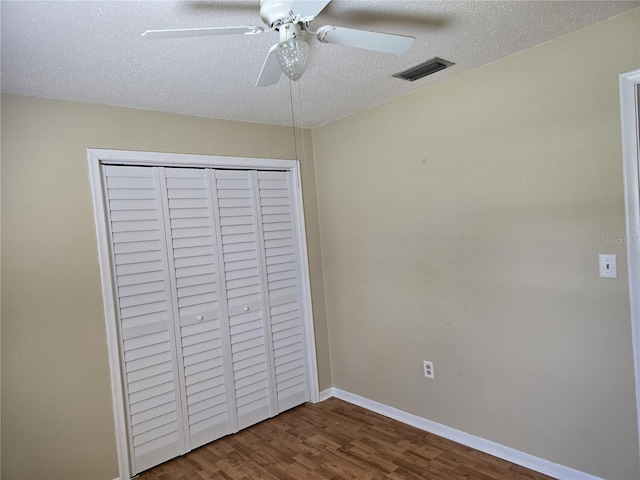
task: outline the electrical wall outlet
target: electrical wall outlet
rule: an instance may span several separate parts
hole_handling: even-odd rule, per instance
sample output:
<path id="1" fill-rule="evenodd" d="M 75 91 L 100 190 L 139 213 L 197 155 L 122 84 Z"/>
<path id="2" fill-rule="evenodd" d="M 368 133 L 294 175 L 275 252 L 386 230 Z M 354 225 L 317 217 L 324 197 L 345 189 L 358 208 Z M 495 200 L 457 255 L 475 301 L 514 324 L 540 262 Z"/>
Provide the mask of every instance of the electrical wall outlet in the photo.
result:
<path id="1" fill-rule="evenodd" d="M 424 374 L 425 378 L 434 379 L 434 371 L 433 362 L 424 360 L 423 362 L 423 366 Z"/>

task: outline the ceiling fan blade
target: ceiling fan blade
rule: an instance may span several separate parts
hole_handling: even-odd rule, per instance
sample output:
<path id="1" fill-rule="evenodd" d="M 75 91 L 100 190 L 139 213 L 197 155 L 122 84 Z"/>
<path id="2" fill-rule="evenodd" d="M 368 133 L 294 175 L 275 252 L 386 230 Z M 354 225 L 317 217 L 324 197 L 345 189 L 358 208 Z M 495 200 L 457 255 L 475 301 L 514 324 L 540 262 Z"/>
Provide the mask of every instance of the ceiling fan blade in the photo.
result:
<path id="1" fill-rule="evenodd" d="M 290 9 L 297 17 L 301 17 L 307 19 L 313 19 L 329 4 L 331 0 L 293 0 L 291 4 Z"/>
<path id="2" fill-rule="evenodd" d="M 275 84 L 279 81 L 282 72 L 277 58 L 276 51 L 278 44 L 274 44 L 270 49 L 268 53 L 256 84 L 256 87 L 266 87 Z"/>
<path id="3" fill-rule="evenodd" d="M 402 54 L 408 51 L 411 47 L 415 39 L 414 37 L 392 34 L 375 32 L 341 27 L 328 26 L 324 26 L 318 29 L 317 35 L 319 40 L 324 43 L 330 43 L 345 46 L 395 54 Z"/>
<path id="4" fill-rule="evenodd" d="M 239 34 L 253 34 L 262 33 L 264 29 L 258 26 L 239 26 L 235 27 L 220 27 L 198 28 L 176 29 L 154 30 L 148 30 L 143 33 L 142 37 L 149 39 L 172 38 L 189 37 Z"/>

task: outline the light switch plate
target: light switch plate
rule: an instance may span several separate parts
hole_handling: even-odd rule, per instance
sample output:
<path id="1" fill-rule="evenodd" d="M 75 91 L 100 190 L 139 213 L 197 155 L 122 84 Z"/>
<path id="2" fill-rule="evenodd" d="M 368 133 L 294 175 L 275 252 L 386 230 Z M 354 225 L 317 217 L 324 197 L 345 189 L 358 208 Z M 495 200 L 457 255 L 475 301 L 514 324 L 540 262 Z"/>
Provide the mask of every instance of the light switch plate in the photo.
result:
<path id="1" fill-rule="evenodd" d="M 616 255 L 612 254 L 599 254 L 599 270 L 600 278 L 611 278 L 613 279 L 617 278 L 617 266 Z"/>

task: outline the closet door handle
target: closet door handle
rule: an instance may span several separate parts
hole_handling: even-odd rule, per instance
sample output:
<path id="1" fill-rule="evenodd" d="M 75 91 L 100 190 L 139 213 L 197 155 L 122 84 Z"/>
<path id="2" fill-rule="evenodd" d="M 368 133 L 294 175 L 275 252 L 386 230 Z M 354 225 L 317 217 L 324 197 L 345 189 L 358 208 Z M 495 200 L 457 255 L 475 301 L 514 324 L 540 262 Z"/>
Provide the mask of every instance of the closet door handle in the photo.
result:
<path id="1" fill-rule="evenodd" d="M 195 318 L 199 321 L 203 321 L 204 320 L 204 316 L 200 315 L 199 315 Z"/>

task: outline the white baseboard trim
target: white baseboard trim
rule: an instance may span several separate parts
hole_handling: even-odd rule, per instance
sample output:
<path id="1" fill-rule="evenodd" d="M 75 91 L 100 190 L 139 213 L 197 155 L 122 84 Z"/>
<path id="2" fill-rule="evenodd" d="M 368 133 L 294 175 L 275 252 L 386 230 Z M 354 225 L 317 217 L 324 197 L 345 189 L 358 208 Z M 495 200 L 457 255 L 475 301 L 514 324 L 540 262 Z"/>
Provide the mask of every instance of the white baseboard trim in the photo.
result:
<path id="1" fill-rule="evenodd" d="M 321 402 L 326 400 L 332 397 L 336 396 L 335 393 L 335 388 L 331 387 L 325 390 L 324 390 L 319 393 L 319 401 Z"/>
<path id="2" fill-rule="evenodd" d="M 320 401 L 335 397 L 374 412 L 464 445 L 494 456 L 561 480 L 603 480 L 602 478 L 558 464 L 470 434 L 446 426 L 363 397 L 332 387 L 320 392 Z"/>

